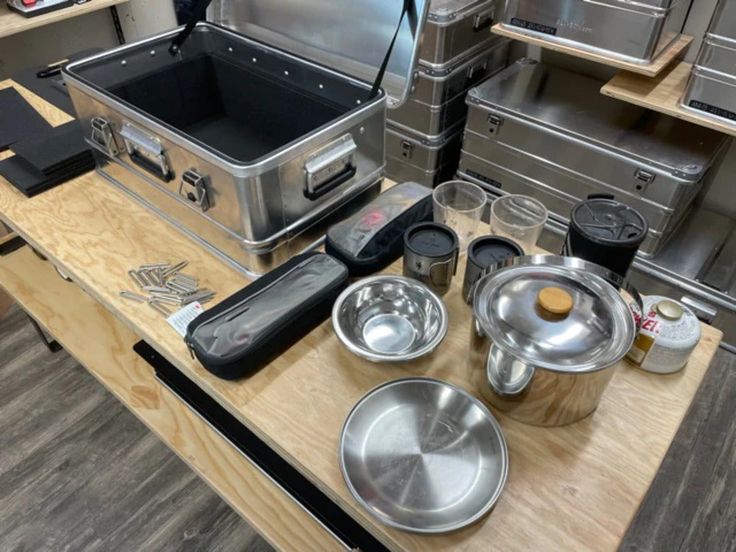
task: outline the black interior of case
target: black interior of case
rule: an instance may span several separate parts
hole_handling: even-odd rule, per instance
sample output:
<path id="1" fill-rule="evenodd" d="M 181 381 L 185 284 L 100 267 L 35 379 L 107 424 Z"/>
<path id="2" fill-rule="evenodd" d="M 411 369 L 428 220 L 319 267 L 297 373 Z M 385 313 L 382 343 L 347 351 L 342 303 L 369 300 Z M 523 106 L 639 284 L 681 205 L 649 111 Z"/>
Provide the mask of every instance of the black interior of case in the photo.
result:
<path id="1" fill-rule="evenodd" d="M 197 26 L 178 54 L 172 56 L 168 51 L 172 37 L 164 37 L 93 58 L 76 66 L 68 66 L 64 71 L 100 92 L 121 101 L 134 110 L 194 140 L 207 149 L 241 163 L 251 163 L 323 127 L 361 106 L 369 90 L 368 84 L 348 79 L 343 75 L 304 61 L 211 24 Z"/>
<path id="2" fill-rule="evenodd" d="M 286 83 L 252 71 L 214 54 L 203 54 L 131 81 L 111 90 L 113 94 L 156 118 L 205 143 L 228 156 L 243 162 L 251 162 L 301 137 L 341 116 L 344 109 Z"/>

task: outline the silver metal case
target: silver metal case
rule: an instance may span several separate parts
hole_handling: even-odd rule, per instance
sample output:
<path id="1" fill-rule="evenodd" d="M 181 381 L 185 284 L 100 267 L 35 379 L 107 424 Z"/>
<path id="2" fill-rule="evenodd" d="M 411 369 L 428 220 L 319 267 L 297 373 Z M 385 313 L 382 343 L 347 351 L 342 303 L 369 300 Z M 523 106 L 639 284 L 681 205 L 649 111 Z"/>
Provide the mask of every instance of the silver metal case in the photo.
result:
<path id="1" fill-rule="evenodd" d="M 302 250 L 303 240 L 290 244 L 298 236 L 310 236 L 312 246 L 321 236 L 308 232 L 339 209 L 370 194 L 383 173 L 386 94 L 369 99 L 370 83 L 227 29 L 205 22 L 199 23 L 178 56 L 169 55 L 168 48 L 178 29 L 71 64 L 63 72 L 80 121 L 88 131 L 88 141 L 100 154 L 100 171 L 179 228 L 253 276 L 265 273 Z M 182 91 L 168 99 L 166 91 L 154 90 L 159 111 L 153 114 L 124 93 L 129 82 L 139 83 L 179 64 L 198 63 L 202 57 L 259 77 L 273 93 L 288 95 L 274 99 L 257 86 L 249 88 L 230 83 L 219 73 L 214 76 L 188 71 L 171 79 Z M 185 118 L 199 109 L 202 102 L 185 102 L 202 87 L 217 86 L 227 101 L 244 112 L 246 123 L 208 129 L 208 119 L 187 126 L 167 120 L 160 112 Z M 415 58 L 419 47 L 404 36 L 400 47 L 387 74 L 387 88 L 401 95 L 414 67 L 402 64 Z M 239 139 L 240 133 L 249 132 L 242 140 L 250 154 L 236 155 L 226 137 L 230 131 Z M 244 109 L 242 103 L 255 94 L 261 103 Z M 280 3 L 267 3 L 267 9 L 283 7 Z M 355 61 L 347 55 L 342 60 L 347 66 Z M 264 34 L 268 29 L 265 24 L 256 28 Z M 420 1 L 414 8 L 421 10 L 427 7 Z M 419 36 L 421 26 L 410 31 Z M 285 48 L 292 43 L 280 41 Z"/>
<path id="2" fill-rule="evenodd" d="M 706 175 L 726 145 L 726 138 L 721 134 L 606 97 L 598 93 L 601 83 L 594 79 L 528 60 L 521 60 L 468 94 L 469 113 L 459 171 L 503 192 L 533 194 L 560 218 L 567 219 L 573 205 L 590 194 L 607 193 L 640 211 L 650 223 L 650 236 L 641 249 L 644 254 L 654 255 L 681 222 L 706 181 Z"/>
<path id="3" fill-rule="evenodd" d="M 467 57 L 454 64 L 432 69 L 422 66 L 417 67 L 411 92 L 408 99 L 401 107 L 389 110 L 388 118 L 392 125 L 403 128 L 405 131 L 435 136 L 442 134 L 466 117 L 465 96 L 468 88 L 496 73 L 505 67 L 507 63 L 510 41 L 506 39 L 491 39 L 480 52 L 472 53 Z"/>
<path id="4" fill-rule="evenodd" d="M 736 126 L 736 0 L 720 0 L 697 58 L 685 93 L 682 100 L 682 105 L 697 112 Z"/>
<path id="5" fill-rule="evenodd" d="M 430 6 L 419 55 L 422 63 L 426 65 L 437 65 L 450 63 L 490 38 L 490 29 L 494 22 L 496 9 L 496 0 L 432 0 Z"/>
<path id="6" fill-rule="evenodd" d="M 720 0 L 717 6 L 709 29 L 708 34 L 732 40 L 736 40 L 736 2 L 733 0 Z"/>
<path id="7" fill-rule="evenodd" d="M 506 0 L 503 25 L 510 29 L 539 37 L 549 41 L 556 42 L 637 63 L 648 64 L 678 37 L 687 14 L 691 0 L 644 0 L 637 2 L 618 0 Z"/>
<path id="8" fill-rule="evenodd" d="M 684 107 L 726 123 L 736 126 L 736 77 L 695 65 L 692 72 L 682 103 Z"/>
<path id="9" fill-rule="evenodd" d="M 386 175 L 397 182 L 414 181 L 433 188 L 442 181 L 450 179 L 457 169 L 462 142 L 464 123 L 451 128 L 440 136 L 429 136 L 406 132 L 389 124 L 386 130 Z"/>

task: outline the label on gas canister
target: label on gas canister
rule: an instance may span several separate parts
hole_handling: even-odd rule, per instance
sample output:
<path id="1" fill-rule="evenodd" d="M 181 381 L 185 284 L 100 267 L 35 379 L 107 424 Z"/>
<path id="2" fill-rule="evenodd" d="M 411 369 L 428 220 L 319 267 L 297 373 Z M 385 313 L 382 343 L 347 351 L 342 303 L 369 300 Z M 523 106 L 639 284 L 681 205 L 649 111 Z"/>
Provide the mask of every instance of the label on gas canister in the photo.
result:
<path id="1" fill-rule="evenodd" d="M 644 298 L 644 319 L 631 309 L 638 324 L 641 320 L 639 333 L 628 355 L 629 359 L 643 369 L 652 372 L 663 374 L 676 372 L 686 364 L 700 337 L 700 323 L 692 312 L 682 305 L 666 298 L 657 296 L 652 296 Z"/>
<path id="2" fill-rule="evenodd" d="M 653 311 L 649 311 L 641 323 L 641 327 L 638 335 L 628 355 L 631 360 L 637 364 L 641 365 L 655 345 L 657 337 L 661 334 L 662 328 L 662 324 L 657 318 L 657 314 Z M 637 318 L 641 318 L 638 314 L 634 314 Z M 640 321 L 637 319 L 637 323 Z"/>

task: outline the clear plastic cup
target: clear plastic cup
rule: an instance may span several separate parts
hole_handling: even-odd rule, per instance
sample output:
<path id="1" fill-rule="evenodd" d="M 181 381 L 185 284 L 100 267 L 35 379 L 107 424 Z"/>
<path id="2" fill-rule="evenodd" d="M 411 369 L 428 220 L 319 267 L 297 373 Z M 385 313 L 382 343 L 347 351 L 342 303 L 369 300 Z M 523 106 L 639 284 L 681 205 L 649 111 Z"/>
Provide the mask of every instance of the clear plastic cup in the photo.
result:
<path id="1" fill-rule="evenodd" d="M 477 235 L 480 225 L 481 218 L 487 202 L 487 196 L 483 189 L 476 185 L 465 181 L 449 181 L 438 186 L 433 192 L 434 204 L 434 221 L 450 226 L 457 234 L 459 239 L 460 253 L 465 253 L 470 243 Z"/>
<path id="2" fill-rule="evenodd" d="M 491 234 L 508 238 L 519 244 L 527 254 L 532 254 L 531 249 L 537 244 L 548 218 L 548 211 L 542 203 L 531 197 L 520 195 L 506 195 L 494 201 L 491 208 Z"/>

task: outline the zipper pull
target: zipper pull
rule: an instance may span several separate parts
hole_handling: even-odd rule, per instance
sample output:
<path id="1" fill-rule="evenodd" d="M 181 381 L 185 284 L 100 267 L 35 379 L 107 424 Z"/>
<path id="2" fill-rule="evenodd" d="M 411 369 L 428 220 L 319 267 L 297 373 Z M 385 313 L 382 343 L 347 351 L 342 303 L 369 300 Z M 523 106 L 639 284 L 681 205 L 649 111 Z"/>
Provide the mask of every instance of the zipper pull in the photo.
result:
<path id="1" fill-rule="evenodd" d="M 192 359 L 193 360 L 197 359 L 196 358 L 194 348 L 188 339 L 184 338 L 186 339 L 184 341 L 186 345 Z"/>

